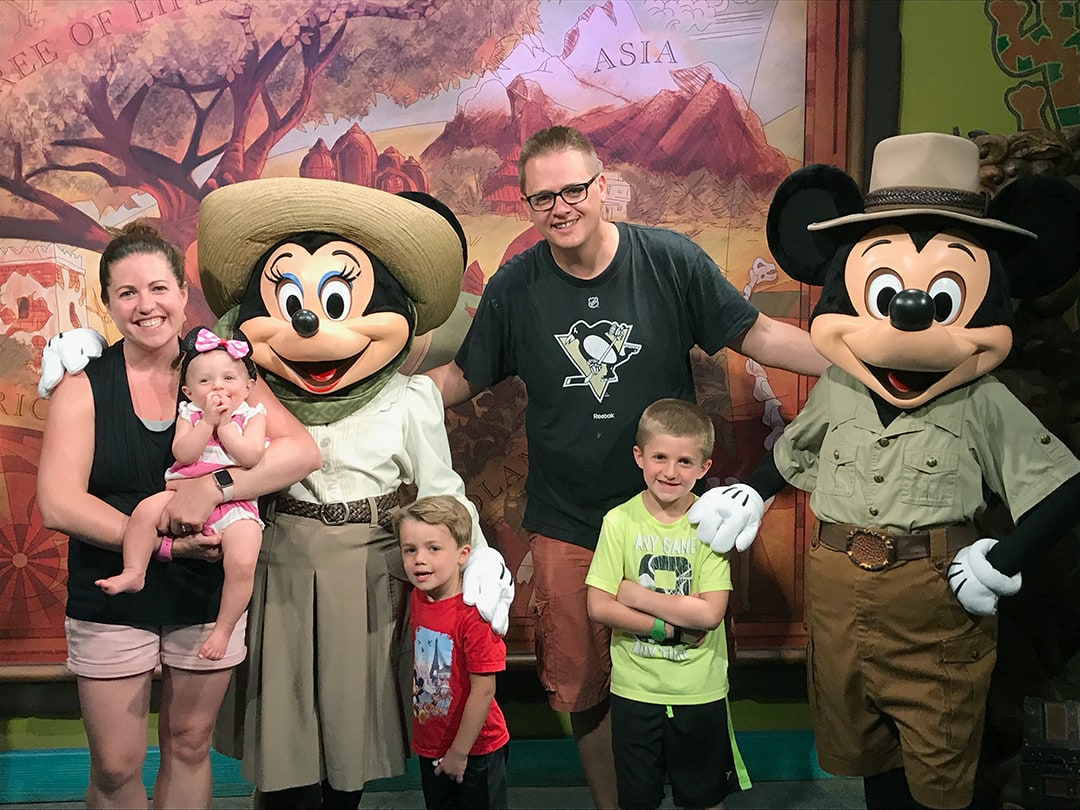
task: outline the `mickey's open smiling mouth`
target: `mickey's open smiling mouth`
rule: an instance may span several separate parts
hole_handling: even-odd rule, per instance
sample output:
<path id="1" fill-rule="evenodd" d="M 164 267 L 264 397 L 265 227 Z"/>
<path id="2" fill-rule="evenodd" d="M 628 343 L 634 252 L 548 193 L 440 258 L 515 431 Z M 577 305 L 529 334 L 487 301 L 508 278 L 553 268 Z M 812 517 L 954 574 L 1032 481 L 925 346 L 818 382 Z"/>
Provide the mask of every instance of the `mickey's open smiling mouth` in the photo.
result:
<path id="1" fill-rule="evenodd" d="M 891 369 L 865 364 L 870 373 L 877 379 L 890 394 L 898 399 L 912 399 L 916 398 L 949 373 L 948 371 L 940 371 L 932 372 Z"/>
<path id="2" fill-rule="evenodd" d="M 366 351 L 366 346 L 363 351 L 344 359 L 313 362 L 292 361 L 275 352 L 276 356 L 299 378 L 303 385 L 313 392 L 318 393 L 324 392 L 332 388 L 342 377 L 346 375 Z"/>

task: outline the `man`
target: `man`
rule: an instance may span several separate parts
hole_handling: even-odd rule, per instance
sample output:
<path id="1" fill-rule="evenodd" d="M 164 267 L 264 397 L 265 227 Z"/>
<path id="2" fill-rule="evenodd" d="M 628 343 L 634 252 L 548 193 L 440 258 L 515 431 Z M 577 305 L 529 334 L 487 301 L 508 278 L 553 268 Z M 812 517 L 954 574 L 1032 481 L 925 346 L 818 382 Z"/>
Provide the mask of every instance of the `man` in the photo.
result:
<path id="1" fill-rule="evenodd" d="M 669 230 L 604 221 L 601 215 L 607 184 L 593 146 L 579 131 L 566 127 L 552 127 L 533 134 L 520 149 L 519 182 L 526 213 L 545 240 L 510 260 L 492 277 L 455 361 L 429 371 L 449 408 L 514 374 L 523 379 L 527 390 L 526 436 L 529 448 L 528 500 L 524 521 L 533 555 L 538 672 L 554 709 L 567 712 L 595 805 L 602 808 L 617 806 L 608 714 L 609 630 L 588 620 L 585 580 L 604 514 L 640 490 L 640 475 L 632 455 L 636 423 L 645 407 L 661 397 L 695 398 L 689 353 L 694 344 L 711 354 L 727 346 L 765 365 L 820 376 L 827 364 L 800 329 L 761 315 L 728 283 L 713 261 L 690 240 Z"/>

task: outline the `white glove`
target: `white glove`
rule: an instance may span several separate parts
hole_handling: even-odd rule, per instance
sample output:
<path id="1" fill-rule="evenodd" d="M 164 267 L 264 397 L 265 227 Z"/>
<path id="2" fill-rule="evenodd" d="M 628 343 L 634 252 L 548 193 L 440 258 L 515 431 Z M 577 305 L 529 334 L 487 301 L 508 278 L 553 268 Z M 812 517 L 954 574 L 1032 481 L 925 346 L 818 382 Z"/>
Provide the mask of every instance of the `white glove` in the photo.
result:
<path id="1" fill-rule="evenodd" d="M 42 353 L 41 375 L 38 386 L 39 395 L 43 398 L 48 398 L 65 373 L 74 374 L 82 371 L 91 359 L 100 357 L 107 344 L 104 338 L 92 328 L 78 328 L 59 333 L 47 342 Z"/>
<path id="2" fill-rule="evenodd" d="M 698 538 L 716 553 L 728 553 L 734 548 L 741 552 L 749 548 L 759 530 L 764 510 L 764 502 L 758 493 L 747 484 L 737 483 L 727 486 L 710 489 L 697 500 L 688 512 L 689 522 L 697 526 Z"/>
<path id="3" fill-rule="evenodd" d="M 498 635 L 504 636 L 508 630 L 510 606 L 514 598 L 515 588 L 512 575 L 499 552 L 490 546 L 473 549 L 467 560 L 463 574 L 463 599 L 466 604 L 476 606 L 481 615 Z"/>
<path id="4" fill-rule="evenodd" d="M 994 568 L 986 558 L 986 554 L 998 541 L 991 538 L 983 538 L 960 550 L 948 567 L 946 578 L 956 598 L 967 612 L 974 615 L 992 615 L 996 613 L 999 597 L 1013 595 L 1021 589 L 1021 576 L 1019 572 L 1012 576 L 1006 576 Z"/>

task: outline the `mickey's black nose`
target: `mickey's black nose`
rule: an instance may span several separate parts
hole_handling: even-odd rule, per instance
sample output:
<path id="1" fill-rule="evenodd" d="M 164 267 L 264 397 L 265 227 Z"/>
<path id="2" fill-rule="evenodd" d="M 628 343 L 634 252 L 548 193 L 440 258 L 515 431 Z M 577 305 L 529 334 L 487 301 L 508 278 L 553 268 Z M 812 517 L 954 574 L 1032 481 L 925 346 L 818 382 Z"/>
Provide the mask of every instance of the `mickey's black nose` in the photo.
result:
<path id="1" fill-rule="evenodd" d="M 927 329 L 933 323 L 935 312 L 935 306 L 933 300 L 925 291 L 916 289 L 906 289 L 895 295 L 889 304 L 890 321 L 893 327 L 902 331 L 919 331 Z"/>
<path id="2" fill-rule="evenodd" d="M 319 330 L 319 320 L 317 315 L 312 311 L 305 309 L 300 309 L 294 313 L 291 319 L 292 325 L 295 331 L 302 337 L 313 337 Z"/>

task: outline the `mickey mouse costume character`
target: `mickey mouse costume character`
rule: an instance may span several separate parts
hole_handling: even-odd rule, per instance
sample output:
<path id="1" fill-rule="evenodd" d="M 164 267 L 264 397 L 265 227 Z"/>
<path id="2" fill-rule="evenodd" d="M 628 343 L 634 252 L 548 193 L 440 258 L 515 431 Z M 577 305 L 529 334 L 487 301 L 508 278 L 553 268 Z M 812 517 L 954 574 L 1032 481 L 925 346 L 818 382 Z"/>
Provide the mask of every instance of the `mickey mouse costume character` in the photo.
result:
<path id="1" fill-rule="evenodd" d="M 965 808 L 971 800 L 988 685 L 996 654 L 996 604 L 1020 588 L 1020 565 L 1065 533 L 1078 518 L 1080 463 L 990 372 L 1011 349 L 1011 300 L 1047 293 L 1071 276 L 1080 262 L 1080 191 L 1058 178 L 1033 177 L 1013 182 L 988 204 L 978 185 L 979 149 L 961 137 L 924 133 L 886 138 L 875 150 L 869 192 L 864 198 L 853 179 L 837 168 L 817 165 L 798 170 L 780 185 L 768 214 L 767 235 L 774 258 L 791 277 L 823 289 L 810 321 L 811 340 L 833 365 L 814 387 L 804 407 L 747 482 L 708 492 L 690 514 L 702 540 L 718 551 L 748 548 L 760 523 L 764 500 L 789 483 L 809 492 L 815 522 L 805 566 L 808 690 L 819 760 L 827 772 L 863 777 L 867 807 Z M 985 507 L 987 490 L 1007 504 L 1017 528 L 1002 539 L 980 538 L 972 522 Z"/>

